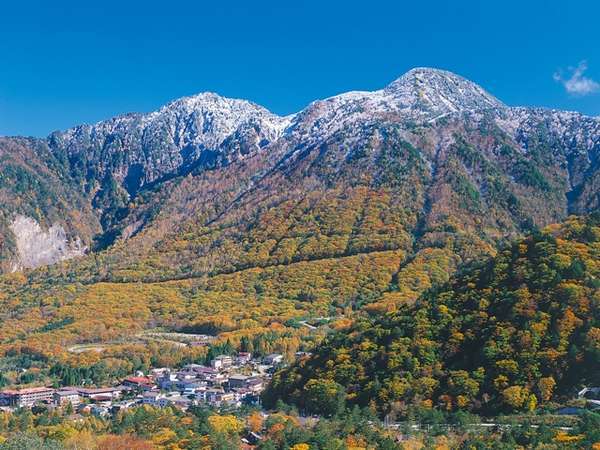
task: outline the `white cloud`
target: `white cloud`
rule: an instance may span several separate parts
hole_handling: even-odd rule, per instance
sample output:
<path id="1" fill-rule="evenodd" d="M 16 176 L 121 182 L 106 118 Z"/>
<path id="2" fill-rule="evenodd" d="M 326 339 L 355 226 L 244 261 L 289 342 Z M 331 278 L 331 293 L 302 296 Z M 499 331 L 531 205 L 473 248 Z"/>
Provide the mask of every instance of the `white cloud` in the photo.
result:
<path id="1" fill-rule="evenodd" d="M 587 62 L 582 60 L 576 68 L 570 67 L 568 70 L 570 77 L 564 78 L 561 70 L 555 73 L 553 77 L 555 81 L 560 82 L 568 93 L 577 96 L 583 96 L 598 92 L 600 91 L 600 84 L 594 80 L 583 75 L 587 69 Z"/>

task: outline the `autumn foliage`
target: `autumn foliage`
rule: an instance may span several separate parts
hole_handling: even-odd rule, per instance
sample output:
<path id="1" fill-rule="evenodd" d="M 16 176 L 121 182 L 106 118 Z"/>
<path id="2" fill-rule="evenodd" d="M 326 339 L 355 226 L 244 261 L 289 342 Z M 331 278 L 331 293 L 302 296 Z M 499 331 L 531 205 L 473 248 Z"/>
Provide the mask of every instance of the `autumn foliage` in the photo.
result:
<path id="1" fill-rule="evenodd" d="M 373 402 L 381 413 L 402 412 L 402 405 L 418 405 L 428 402 L 448 410 L 463 409 L 482 411 L 527 411 L 551 400 L 574 395 L 578 386 L 599 384 L 597 330 L 600 325 L 600 258 L 600 216 L 587 219 L 571 218 L 563 226 L 553 226 L 505 249 L 487 263 L 473 265 L 452 279 L 450 283 L 421 297 L 414 306 L 407 305 L 378 319 L 359 320 L 352 329 L 332 335 L 310 359 L 305 359 L 277 374 L 265 399 L 267 403 L 281 398 L 308 410 L 322 412 L 332 397 L 326 388 L 318 393 L 319 401 L 313 401 L 311 396 L 316 385 L 337 385 L 343 391 L 346 402 L 367 406 Z"/>

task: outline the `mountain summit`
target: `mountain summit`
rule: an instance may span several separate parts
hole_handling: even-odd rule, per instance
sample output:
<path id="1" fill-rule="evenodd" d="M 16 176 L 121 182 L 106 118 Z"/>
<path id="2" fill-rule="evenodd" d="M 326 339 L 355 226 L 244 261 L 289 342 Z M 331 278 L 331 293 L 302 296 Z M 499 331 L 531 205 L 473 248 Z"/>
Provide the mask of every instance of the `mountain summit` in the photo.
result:
<path id="1" fill-rule="evenodd" d="M 428 111 L 436 114 L 493 109 L 503 109 L 505 105 L 476 84 L 451 72 L 429 68 L 414 68 L 393 82 L 383 90 L 397 98 L 405 109 Z"/>
<path id="2" fill-rule="evenodd" d="M 450 72 L 432 68 L 417 68 L 411 70 L 381 90 L 371 91 L 352 91 L 314 102 L 305 109 L 292 117 L 292 129 L 302 130 L 303 138 L 312 142 L 324 139 L 343 128 L 361 127 L 367 122 L 374 120 L 423 123 L 451 115 L 473 112 L 493 111 L 498 112 L 505 110 L 506 106 L 476 84 Z"/>

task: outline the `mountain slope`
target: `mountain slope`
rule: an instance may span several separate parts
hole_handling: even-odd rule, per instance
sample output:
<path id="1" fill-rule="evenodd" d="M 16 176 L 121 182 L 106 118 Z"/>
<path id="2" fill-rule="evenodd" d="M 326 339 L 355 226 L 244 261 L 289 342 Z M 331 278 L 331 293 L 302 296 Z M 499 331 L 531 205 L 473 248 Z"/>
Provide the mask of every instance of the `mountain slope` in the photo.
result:
<path id="1" fill-rule="evenodd" d="M 333 403 L 323 392 L 363 406 L 374 404 L 381 412 L 403 414 L 407 405 L 434 405 L 449 409 L 473 409 L 481 411 L 522 410 L 561 396 L 571 397 L 581 385 L 597 385 L 600 379 L 596 370 L 600 356 L 600 258 L 600 221 L 597 215 L 588 219 L 570 218 L 563 226 L 553 226 L 502 251 L 487 264 L 479 264 L 456 276 L 447 285 L 423 297 L 413 306 L 408 306 L 374 321 L 360 321 L 349 329 L 336 333 L 315 350 L 315 354 L 278 373 L 265 397 L 268 406 L 280 398 L 313 412 L 333 413 L 322 408 Z"/>
<path id="2" fill-rule="evenodd" d="M 83 254 L 84 248 L 90 246 L 94 235 L 101 231 L 99 222 L 91 207 L 82 194 L 76 188 L 74 180 L 70 178 L 69 170 L 62 161 L 56 158 L 43 140 L 19 138 L 0 138 L 0 271 L 4 272 L 33 267 L 44 264 L 51 264 L 59 260 Z"/>
<path id="3" fill-rule="evenodd" d="M 445 71 L 422 68 L 412 70 L 381 90 L 372 92 L 351 92 L 313 103 L 296 115 L 281 118 L 247 101 L 227 99 L 208 93 L 177 100 L 150 114 L 132 114 L 52 134 L 46 141 L 53 158 L 61 161 L 75 183 L 76 195 L 86 198 L 103 227 L 103 232 L 96 235 L 96 249 L 104 248 L 120 237 L 126 239 L 152 224 L 171 195 L 186 196 L 186 205 L 210 191 L 219 198 L 206 208 L 212 212 L 204 221 L 226 220 L 226 213 L 244 205 L 257 209 L 257 195 L 295 200 L 299 196 L 287 192 L 304 183 L 303 191 L 318 191 L 360 183 L 376 189 L 400 182 L 406 185 L 394 187 L 399 191 L 410 189 L 411 215 L 417 215 L 418 229 L 408 231 L 421 235 L 430 229 L 449 226 L 447 213 L 459 208 L 462 222 L 491 216 L 488 224 L 469 223 L 485 238 L 495 238 L 506 232 L 519 232 L 533 224 L 544 225 L 564 218 L 567 212 L 585 213 L 598 205 L 597 182 L 600 121 L 576 114 L 507 107 L 472 82 Z M 186 176 L 207 178 L 219 177 L 233 195 L 222 197 L 222 191 L 183 182 Z M 179 233 L 177 226 L 161 224 L 161 232 Z M 181 219 L 199 223 L 194 211 Z M 397 147 L 412 147 L 409 153 Z M 245 181 L 226 180 L 240 176 Z"/>
<path id="4" fill-rule="evenodd" d="M 118 117 L 90 126 L 84 125 L 62 132 L 53 133 L 49 138 L 49 144 L 55 154 L 61 155 L 69 160 L 73 177 L 78 180 L 83 190 L 88 193 L 93 206 L 100 210 L 104 228 L 109 228 L 119 217 L 120 211 L 141 188 L 196 170 L 216 167 L 244 157 L 257 151 L 279 137 L 287 123 L 286 119 L 277 117 L 261 107 L 242 100 L 226 99 L 210 92 L 195 96 L 179 99 L 150 114 L 134 114 Z"/>
<path id="5" fill-rule="evenodd" d="M 600 149 L 600 121 L 574 113 L 507 107 L 473 83 L 448 72 L 416 68 L 380 91 L 349 93 L 318 101 L 293 116 L 280 118 L 251 103 L 205 94 L 176 101 L 151 114 L 126 116 L 54 134 L 46 140 L 22 140 L 32 159 L 60 174 L 43 180 L 69 201 L 55 201 L 38 216 L 34 216 L 39 200 L 15 196 L 2 207 L 7 221 L 3 264 L 8 270 L 21 263 L 9 226 L 18 214 L 35 218 L 48 230 L 60 218 L 65 238 L 55 262 L 73 254 L 67 243 L 81 241 L 93 250 L 85 256 L 0 279 L 3 347 L 22 346 L 56 354 L 77 343 L 136 339 L 139 331 L 160 326 L 175 330 L 200 324 L 234 340 L 256 327 L 278 329 L 281 335 L 298 332 L 282 325 L 293 319 L 319 316 L 376 315 L 415 301 L 423 291 L 446 282 L 458 266 L 496 253 L 498 246 L 537 227 L 564 220 L 570 212 L 583 213 L 597 208 L 598 156 Z M 3 140 L 0 147 L 14 159 L 16 151 Z M 125 315 L 118 306 L 123 298 L 134 313 Z"/>

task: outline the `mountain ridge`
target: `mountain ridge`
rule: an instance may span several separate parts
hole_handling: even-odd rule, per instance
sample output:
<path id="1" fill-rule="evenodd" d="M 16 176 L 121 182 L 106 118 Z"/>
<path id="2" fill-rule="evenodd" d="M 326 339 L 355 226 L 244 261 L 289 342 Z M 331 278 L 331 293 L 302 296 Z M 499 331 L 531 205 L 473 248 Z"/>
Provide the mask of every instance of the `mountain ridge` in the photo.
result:
<path id="1" fill-rule="evenodd" d="M 39 141 L 64 168 L 65 174 L 89 202 L 92 209 L 103 229 L 101 234 L 83 236 L 71 235 L 74 240 L 80 237 L 87 247 L 105 248 L 121 236 L 127 239 L 140 231 L 149 221 L 132 215 L 130 205 L 140 198 L 170 185 L 170 181 L 235 166 L 258 165 L 236 189 L 238 193 L 223 211 L 230 210 L 261 183 L 282 175 L 290 176 L 303 160 L 320 148 L 326 165 L 314 161 L 322 184 L 327 167 L 328 177 L 355 164 L 350 162 L 382 142 L 382 133 L 394 133 L 396 141 L 407 141 L 418 150 L 413 164 L 422 165 L 420 177 L 435 178 L 449 147 L 456 145 L 454 134 L 478 134 L 477 140 L 487 140 L 477 128 L 492 130 L 493 145 L 510 147 L 511 158 L 524 159 L 543 157 L 546 161 L 526 162 L 518 169 L 528 174 L 509 174 L 509 178 L 532 176 L 541 189 L 561 189 L 567 197 L 566 203 L 548 218 L 540 221 L 542 225 L 562 218 L 568 212 L 580 213 L 595 208 L 600 200 L 593 194 L 600 180 L 595 174 L 598 167 L 600 120 L 574 113 L 506 106 L 479 86 L 449 71 L 427 68 L 415 68 L 378 90 L 369 92 L 354 91 L 315 101 L 297 113 L 281 117 L 254 103 L 238 99 L 228 99 L 213 93 L 203 93 L 173 100 L 157 110 L 146 114 L 134 113 L 116 117 L 90 125 L 82 125 L 56 132 Z M 569 189 L 542 180 L 546 164 L 554 166 Z M 532 149 L 541 138 L 546 148 L 538 155 Z M 498 159 L 498 149 L 489 149 L 490 154 L 477 157 Z M 379 176 L 380 163 L 372 160 L 372 175 Z M 516 171 L 506 161 L 496 171 Z M 472 168 L 465 167 L 464 177 L 473 178 Z M 354 176 L 368 176 L 356 167 Z M 99 239 L 100 245 L 92 244 L 92 239 Z M 545 137 L 536 136 L 544 128 Z M 479 147 L 469 158 L 482 151 Z M 478 191 L 489 187 L 475 186 Z M 427 188 L 429 193 L 441 191 Z M 74 229 L 65 223 L 62 228 Z"/>

